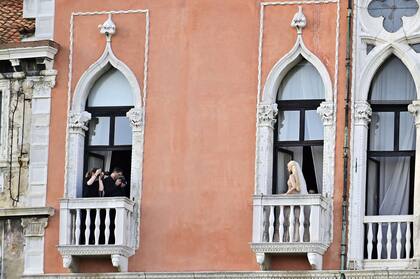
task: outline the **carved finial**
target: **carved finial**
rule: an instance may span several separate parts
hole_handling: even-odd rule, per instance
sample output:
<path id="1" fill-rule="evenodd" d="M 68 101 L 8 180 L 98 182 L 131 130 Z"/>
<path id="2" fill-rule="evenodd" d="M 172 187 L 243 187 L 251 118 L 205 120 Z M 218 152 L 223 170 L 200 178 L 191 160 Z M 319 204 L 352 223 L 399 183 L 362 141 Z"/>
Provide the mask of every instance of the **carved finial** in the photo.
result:
<path id="1" fill-rule="evenodd" d="M 296 28 L 298 35 L 300 35 L 302 34 L 302 30 L 306 25 L 306 18 L 302 11 L 302 7 L 300 5 L 298 8 L 298 11 L 294 16 L 291 23 L 291 26 Z"/>
<path id="2" fill-rule="evenodd" d="M 114 35 L 116 31 L 116 26 L 112 20 L 111 15 L 112 14 L 108 14 L 108 19 L 102 24 L 97 27 L 100 29 L 100 34 L 105 34 L 106 38 L 107 36 L 107 41 L 110 41 L 113 34 Z"/>

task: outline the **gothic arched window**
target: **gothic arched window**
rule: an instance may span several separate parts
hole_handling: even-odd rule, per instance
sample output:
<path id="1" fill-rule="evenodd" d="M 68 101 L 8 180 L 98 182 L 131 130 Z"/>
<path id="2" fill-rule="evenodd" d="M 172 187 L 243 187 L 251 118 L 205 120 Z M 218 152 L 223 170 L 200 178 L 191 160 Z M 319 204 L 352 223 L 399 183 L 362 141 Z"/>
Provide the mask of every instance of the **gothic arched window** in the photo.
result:
<path id="1" fill-rule="evenodd" d="M 114 68 L 109 68 L 95 83 L 90 91 L 86 105 L 86 111 L 90 112 L 92 117 L 89 123 L 89 129 L 85 141 L 85 172 L 94 168 L 101 168 L 105 171 L 112 171 L 113 168 L 118 167 L 124 171 L 124 176 L 130 186 L 131 157 L 132 149 L 132 129 L 126 114 L 130 109 L 134 107 L 133 93 L 129 83 L 125 76 L 119 71 Z M 125 195 L 129 196 L 129 190 L 128 188 Z"/>
<path id="2" fill-rule="evenodd" d="M 309 191 L 315 193 L 322 193 L 323 145 L 323 133 L 324 129 L 322 121 L 316 110 L 324 99 L 325 91 L 323 82 L 319 73 L 315 67 L 303 58 L 286 74 L 279 87 L 277 96 L 278 116 L 274 136 L 274 156 L 273 163 L 274 167 L 273 184 L 273 194 L 287 192 L 287 163 L 291 160 L 297 161 L 301 166 L 307 185 Z"/>
<path id="3" fill-rule="evenodd" d="M 416 97 L 416 90 L 414 82 L 410 73 L 404 64 L 396 56 L 391 56 L 378 71 L 372 82 L 369 94 L 369 100 L 372 110 L 372 115 L 369 130 L 368 149 L 367 182 L 366 215 L 399 215 L 412 214 L 413 208 L 413 201 L 415 150 L 415 124 L 413 115 L 408 110 L 408 106 Z"/>

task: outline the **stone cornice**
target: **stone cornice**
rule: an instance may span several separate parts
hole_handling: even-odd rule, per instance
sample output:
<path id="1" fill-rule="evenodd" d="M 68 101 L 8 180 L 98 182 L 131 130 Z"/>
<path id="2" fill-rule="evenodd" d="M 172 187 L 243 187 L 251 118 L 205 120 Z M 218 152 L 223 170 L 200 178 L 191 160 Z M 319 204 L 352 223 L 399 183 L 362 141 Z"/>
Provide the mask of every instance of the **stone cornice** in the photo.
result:
<path id="1" fill-rule="evenodd" d="M 1 208 L 0 211 L 0 219 L 2 219 L 14 217 L 36 217 L 49 216 L 53 216 L 54 214 L 54 208 L 50 207 L 25 207 L 21 208 Z"/>
<path id="2" fill-rule="evenodd" d="M 204 279 L 211 278 L 216 279 L 220 278 L 241 279 L 245 278 L 248 279 L 271 279 L 275 278 L 296 279 L 336 279 L 340 278 L 340 271 L 313 271 L 303 270 L 301 271 L 264 271 L 222 272 L 140 272 L 118 273 L 101 273 L 99 278 L 128 279 L 170 279 L 189 278 Z M 412 279 L 420 277 L 420 270 L 367 270 L 365 271 L 343 271 L 347 279 L 369 279 L 373 278 L 378 279 Z M 40 279 L 38 278 L 52 279 L 65 278 L 78 279 L 97 278 L 100 274 L 84 273 L 63 273 L 61 274 L 24 275 L 22 278 L 29 279 Z"/>
<path id="3" fill-rule="evenodd" d="M 23 44 L 11 45 L 0 45 L 0 60 L 22 59 L 29 58 L 42 58 L 53 59 L 59 48 L 58 44 L 55 43 L 51 44 L 50 43 L 37 45 L 32 44 L 28 44 L 22 43 Z"/>

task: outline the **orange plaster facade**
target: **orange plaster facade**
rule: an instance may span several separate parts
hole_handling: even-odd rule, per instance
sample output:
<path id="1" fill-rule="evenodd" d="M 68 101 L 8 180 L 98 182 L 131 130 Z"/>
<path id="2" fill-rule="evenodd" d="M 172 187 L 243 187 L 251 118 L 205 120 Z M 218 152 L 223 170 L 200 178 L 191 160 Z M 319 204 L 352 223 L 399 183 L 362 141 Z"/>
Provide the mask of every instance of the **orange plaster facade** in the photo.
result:
<path id="1" fill-rule="evenodd" d="M 64 193 L 66 129 L 67 115 L 67 94 L 69 78 L 70 20 L 72 13 L 81 12 L 148 9 L 150 17 L 147 90 L 140 231 L 140 245 L 134 256 L 129 257 L 128 271 L 245 271 L 260 270 L 250 246 L 252 235 L 252 200 L 255 184 L 256 112 L 257 101 L 260 0 L 161 0 L 157 1 L 135 0 L 116 1 L 108 0 L 70 1 L 56 0 L 54 41 L 62 46 L 55 60 L 54 68 L 58 70 L 56 85 L 52 92 L 47 203 L 56 209 L 56 214 L 50 218 L 45 234 L 45 250 L 44 267 L 45 273 L 67 273 L 57 248 L 59 236 L 59 201 Z M 324 269 L 339 269 L 339 260 L 341 233 L 342 158 L 344 122 L 344 108 L 345 82 L 345 3 L 304 3 L 302 7 L 308 23 L 303 32 L 303 39 L 308 49 L 320 59 L 327 69 L 336 95 L 337 117 L 333 211 L 333 240 L 324 257 Z M 296 30 L 289 25 L 298 8 L 294 3 L 265 7 L 262 59 L 262 86 L 269 71 L 293 46 L 296 40 Z M 112 15 L 118 30 L 112 39 L 114 54 L 131 68 L 143 89 L 146 19 L 144 13 Z M 84 71 L 99 58 L 105 46 L 104 36 L 98 32 L 98 26 L 106 20 L 106 15 L 76 15 L 73 24 L 73 53 L 71 93 Z M 300 270 L 311 269 L 305 256 L 288 255 L 272 257 L 271 268 L 275 270 Z M 79 262 L 80 272 L 106 272 L 115 271 L 109 260 L 90 258 Z"/>

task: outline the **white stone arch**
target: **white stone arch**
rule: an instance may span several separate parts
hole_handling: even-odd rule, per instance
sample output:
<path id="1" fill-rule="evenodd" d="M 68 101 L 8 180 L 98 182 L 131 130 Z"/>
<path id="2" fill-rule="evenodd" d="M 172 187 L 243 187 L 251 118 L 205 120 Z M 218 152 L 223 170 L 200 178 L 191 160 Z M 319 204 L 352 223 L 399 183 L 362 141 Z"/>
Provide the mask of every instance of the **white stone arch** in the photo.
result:
<path id="1" fill-rule="evenodd" d="M 411 48 L 409 45 L 400 43 L 395 43 L 393 44 L 388 44 L 381 46 L 376 46 L 371 52 L 368 56 L 368 60 L 366 64 L 361 73 L 362 79 L 359 79 L 359 84 L 358 89 L 355 93 L 356 101 L 367 101 L 369 93 L 371 83 L 376 74 L 379 69 L 383 64 L 390 56 L 395 55 L 406 66 L 412 77 L 416 86 L 417 98 L 420 99 L 420 70 L 419 65 L 415 63 L 417 54 Z"/>
<path id="2" fill-rule="evenodd" d="M 334 121 L 335 115 L 333 89 L 329 73 L 325 66 L 318 57 L 305 47 L 302 37 L 298 34 L 296 42 L 293 48 L 273 66 L 266 80 L 260 102 L 258 106 L 258 114 L 257 145 L 256 168 L 256 181 L 255 194 L 271 194 L 271 189 L 273 170 L 273 131 L 277 110 L 276 100 L 279 86 L 282 80 L 293 67 L 303 58 L 313 65 L 319 73 L 324 85 L 325 95 L 325 101 L 321 103 L 318 111 L 323 121 L 324 129 L 323 180 L 323 194 L 326 196 L 331 196 L 333 192 L 334 171 L 335 137 L 335 128 Z"/>
<path id="3" fill-rule="evenodd" d="M 266 104 L 271 104 L 275 103 L 278 89 L 282 80 L 293 67 L 299 62 L 302 57 L 314 66 L 320 75 L 324 85 L 325 91 L 325 101 L 330 102 L 334 100 L 331 80 L 327 69 L 318 57 L 305 47 L 302 37 L 298 36 L 297 40 L 293 48 L 283 57 L 276 63 L 269 73 L 264 86 L 261 103 Z"/>

